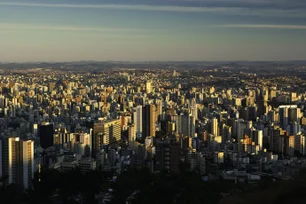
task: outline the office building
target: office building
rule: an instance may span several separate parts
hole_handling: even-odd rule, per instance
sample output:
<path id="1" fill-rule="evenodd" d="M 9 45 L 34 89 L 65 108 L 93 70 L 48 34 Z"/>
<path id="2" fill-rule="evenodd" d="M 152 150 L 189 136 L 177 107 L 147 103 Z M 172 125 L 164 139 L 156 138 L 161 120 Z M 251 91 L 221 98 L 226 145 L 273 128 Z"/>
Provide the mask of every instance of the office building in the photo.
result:
<path id="1" fill-rule="evenodd" d="M 38 133 L 40 140 L 40 144 L 43 149 L 46 149 L 53 146 L 54 144 L 54 131 L 53 124 L 51 123 L 41 123 L 39 126 Z"/>
<path id="2" fill-rule="evenodd" d="M 155 112 L 155 105 L 151 104 L 148 104 L 144 106 L 142 112 L 142 128 L 143 132 L 142 137 L 144 138 L 150 136 L 155 136 L 156 129 Z"/>

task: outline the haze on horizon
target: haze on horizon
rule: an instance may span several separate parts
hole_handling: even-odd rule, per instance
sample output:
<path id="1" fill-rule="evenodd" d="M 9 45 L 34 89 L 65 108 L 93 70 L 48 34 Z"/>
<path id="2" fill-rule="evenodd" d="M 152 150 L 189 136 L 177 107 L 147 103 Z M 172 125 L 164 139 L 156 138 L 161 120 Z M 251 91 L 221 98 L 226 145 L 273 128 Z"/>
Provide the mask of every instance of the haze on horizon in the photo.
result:
<path id="1" fill-rule="evenodd" d="M 5 1 L 0 1 L 0 62 L 67 61 L 95 60 L 100 61 L 112 60 L 117 61 L 195 61 L 274 60 L 306 60 L 306 1 L 302 0 L 195 0 L 91 0 L 84 1 L 78 0 L 47 0 L 43 1 L 33 0 Z"/>

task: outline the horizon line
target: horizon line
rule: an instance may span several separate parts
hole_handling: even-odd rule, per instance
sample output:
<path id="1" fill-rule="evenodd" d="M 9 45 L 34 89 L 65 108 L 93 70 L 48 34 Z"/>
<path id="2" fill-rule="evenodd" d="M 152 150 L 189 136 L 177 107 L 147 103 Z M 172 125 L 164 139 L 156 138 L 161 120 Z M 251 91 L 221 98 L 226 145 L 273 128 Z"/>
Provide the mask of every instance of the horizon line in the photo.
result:
<path id="1" fill-rule="evenodd" d="M 100 63 L 109 62 L 113 63 L 120 62 L 142 63 L 147 62 L 191 62 L 303 62 L 305 61 L 306 63 L 306 59 L 298 60 L 300 59 L 294 59 L 292 60 L 289 59 L 285 60 L 66 60 L 68 61 L 64 60 L 56 61 L 57 60 L 51 61 L 25 61 L 21 62 L 13 61 L 6 61 L 8 62 L 3 61 L 1 62 L 0 60 L 0 64 L 13 64 L 32 63 L 66 63 L 85 62 L 95 62 Z"/>

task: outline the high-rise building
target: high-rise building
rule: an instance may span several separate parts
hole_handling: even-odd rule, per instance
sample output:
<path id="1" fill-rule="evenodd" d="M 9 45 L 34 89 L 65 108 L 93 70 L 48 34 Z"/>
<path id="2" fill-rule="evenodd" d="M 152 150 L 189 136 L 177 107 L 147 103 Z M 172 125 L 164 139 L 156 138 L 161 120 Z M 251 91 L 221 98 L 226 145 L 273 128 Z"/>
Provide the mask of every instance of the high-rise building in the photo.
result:
<path id="1" fill-rule="evenodd" d="M 188 117 L 189 121 L 188 119 L 188 124 L 189 128 L 188 126 L 189 135 L 187 136 L 195 137 L 195 117 L 193 115 L 189 115 Z"/>
<path id="2" fill-rule="evenodd" d="M 295 138 L 295 150 L 299 152 L 301 155 L 305 155 L 306 154 L 306 150 L 305 152 L 306 149 L 305 146 L 306 148 L 306 143 L 305 136 L 303 135 L 296 135 Z"/>
<path id="3" fill-rule="evenodd" d="M 240 144 L 241 142 L 244 138 L 244 136 L 247 130 L 250 130 L 248 129 L 252 128 L 252 121 L 250 121 L 238 120 L 237 125 L 237 142 Z M 238 144 L 238 151 L 242 150 L 240 149 L 241 145 L 239 145 Z"/>
<path id="4" fill-rule="evenodd" d="M 104 128 L 104 124 L 103 121 L 98 121 L 94 123 L 92 137 L 92 146 L 93 152 L 92 150 L 93 155 L 94 155 L 102 149 L 103 141 Z"/>
<path id="5" fill-rule="evenodd" d="M 156 147 L 156 170 L 159 171 L 165 170 L 171 173 L 179 173 L 179 168 L 181 153 L 180 144 L 172 141 L 170 142 L 169 140 L 165 140 L 158 143 Z"/>
<path id="6" fill-rule="evenodd" d="M 215 135 L 213 136 L 218 136 L 218 120 L 216 118 L 212 118 L 214 119 L 211 119 L 211 134 Z"/>
<path id="7" fill-rule="evenodd" d="M 143 112 L 143 108 L 142 106 L 138 106 L 134 108 L 133 119 L 135 126 L 136 135 L 139 139 L 140 138 L 142 137 L 143 129 L 143 115 L 142 110 Z"/>
<path id="8" fill-rule="evenodd" d="M 191 115 L 194 116 L 195 120 L 198 120 L 198 106 L 194 97 L 191 101 Z"/>
<path id="9" fill-rule="evenodd" d="M 189 115 L 181 113 L 181 115 L 177 116 L 177 124 L 176 122 L 177 129 L 177 133 L 181 135 L 194 137 L 195 135 L 195 117 L 193 115 L 189 114 Z"/>
<path id="10" fill-rule="evenodd" d="M 259 146 L 259 150 L 262 150 L 263 148 L 263 131 L 261 130 L 256 130 L 255 133 L 255 140 L 256 144 L 260 145 Z"/>
<path id="11" fill-rule="evenodd" d="M 178 134 L 186 136 L 188 136 L 188 120 L 187 116 L 182 113 L 181 114 L 177 116 L 176 123 L 177 121 L 176 125 L 177 127 L 176 129 Z"/>
<path id="12" fill-rule="evenodd" d="M 279 123 L 281 128 L 286 129 L 288 125 L 288 110 L 290 106 L 279 106 Z"/>
<path id="13" fill-rule="evenodd" d="M 150 136 L 155 136 L 156 127 L 155 114 L 155 105 L 152 104 L 148 104 L 144 106 L 142 112 L 142 127 L 143 133 L 142 137 L 144 138 Z"/>
<path id="14" fill-rule="evenodd" d="M 152 82 L 151 81 L 147 81 L 146 84 L 146 93 L 151 93 L 152 91 Z"/>
<path id="15" fill-rule="evenodd" d="M 20 140 L 19 137 L 10 137 L 2 140 L 1 145 L 2 165 L 1 163 L 2 169 L 2 176 L 7 177 L 7 184 L 16 184 L 27 188 L 31 187 L 31 183 L 34 176 L 34 141 L 30 140 Z"/>
<path id="16" fill-rule="evenodd" d="M 90 157 L 92 152 L 92 139 L 91 134 L 85 133 L 74 133 L 70 134 L 71 141 L 70 142 L 70 150 L 78 154 L 83 156 Z"/>
<path id="17" fill-rule="evenodd" d="M 222 142 L 225 143 L 230 142 L 231 140 L 231 134 L 232 130 L 231 132 L 232 127 L 228 126 L 224 124 L 222 124 L 220 132 L 221 132 L 220 134 L 222 137 Z"/>
<path id="18" fill-rule="evenodd" d="M 121 140 L 121 119 L 113 119 L 115 120 L 105 121 L 104 122 L 103 139 L 103 144 L 107 145 L 115 142 Z"/>
<path id="19" fill-rule="evenodd" d="M 136 133 L 135 129 L 136 131 L 135 126 L 136 125 L 132 124 L 128 127 L 128 137 L 129 145 L 134 144 L 132 143 L 136 141 Z"/>
<path id="20" fill-rule="evenodd" d="M 60 129 L 56 129 L 54 135 L 54 144 L 55 148 L 62 148 L 67 145 L 70 142 L 71 138 L 70 140 L 70 135 L 65 128 L 58 128 Z"/>
<path id="21" fill-rule="evenodd" d="M 40 140 L 40 144 L 43 149 L 48 149 L 46 148 L 50 147 L 54 145 L 54 133 L 53 124 L 51 123 L 41 123 L 39 126 L 38 133 Z"/>
<path id="22" fill-rule="evenodd" d="M 93 155 L 94 155 L 102 149 L 103 145 L 108 145 L 117 141 L 121 140 L 121 119 L 113 119 L 115 120 L 103 121 L 98 121 L 94 123 L 93 134 L 92 133 L 93 140 L 92 138 Z"/>
<path id="23" fill-rule="evenodd" d="M 154 120 L 159 121 L 161 120 L 161 116 L 163 111 L 162 101 L 160 100 L 159 99 L 156 103 L 156 114 L 155 115 L 156 119 Z"/>
<path id="24" fill-rule="evenodd" d="M 291 122 L 299 122 L 299 111 L 300 113 L 299 108 L 295 107 L 290 107 L 288 110 L 288 120 L 289 124 Z"/>
<path id="25" fill-rule="evenodd" d="M 219 164 L 224 163 L 224 152 L 215 152 L 214 157 L 214 163 L 215 163 Z"/>
<path id="26" fill-rule="evenodd" d="M 271 148 L 270 150 L 274 153 L 276 153 L 283 154 L 284 150 L 284 139 L 287 134 L 288 133 L 284 130 L 276 126 L 274 126 L 274 128 L 271 133 L 270 135 L 270 139 L 269 143 Z"/>

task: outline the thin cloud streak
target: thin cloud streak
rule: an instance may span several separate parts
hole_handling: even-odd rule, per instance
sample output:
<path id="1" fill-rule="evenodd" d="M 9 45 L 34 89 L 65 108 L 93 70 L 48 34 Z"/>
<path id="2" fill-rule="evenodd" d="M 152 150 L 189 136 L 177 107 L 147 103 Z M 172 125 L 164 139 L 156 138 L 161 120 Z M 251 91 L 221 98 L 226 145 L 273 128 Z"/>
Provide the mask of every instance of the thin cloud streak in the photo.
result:
<path id="1" fill-rule="evenodd" d="M 111 28 L 107 27 L 103 28 L 97 27 L 85 27 L 65 26 L 53 26 L 39 25 L 35 25 L 27 24 L 29 25 L 24 24 L 4 23 L 0 23 L 0 29 L 4 31 L 5 30 L 40 30 L 44 31 L 44 30 L 48 31 L 52 30 L 57 31 L 85 31 L 104 32 L 112 32 L 116 31 L 120 32 L 121 31 L 136 31 L 134 32 L 143 31 L 147 31 L 144 29 L 139 29 L 119 28 Z"/>
<path id="2" fill-rule="evenodd" d="M 4 2 L 0 2 L 0 6 L 9 6 L 40 7 L 47 7 L 68 8 L 78 8 L 99 9 L 109 9 L 126 10 L 130 10 L 151 11 L 163 11 L 184 12 L 205 12 L 224 11 L 228 9 L 219 7 L 215 8 L 196 7 L 178 6 L 166 6 L 144 5 L 135 5 L 113 4 L 55 4 L 33 3 L 18 3 Z"/>
<path id="3" fill-rule="evenodd" d="M 250 28 L 257 29 L 255 28 L 262 29 L 282 29 L 299 30 L 306 30 L 306 25 L 280 25 L 256 24 L 230 24 L 226 25 L 217 25 L 213 27 L 222 28 Z"/>
<path id="4" fill-rule="evenodd" d="M 306 8 L 306 2 L 303 0 L 276 0 L 278 1 L 272 0 L 168 0 L 168 3 L 169 2 L 173 2 L 186 4 L 195 5 L 218 6 L 222 5 L 225 7 L 237 7 L 242 8 L 240 7 L 249 8 L 260 8 L 264 9 L 271 8 L 276 8 L 285 10 L 292 9 L 297 9 Z"/>
<path id="5" fill-rule="evenodd" d="M 306 17 L 306 13 L 304 9 L 285 10 L 279 9 L 258 9 L 254 8 L 232 7 L 223 7 L 215 6 L 217 7 L 193 6 L 173 6 L 151 5 L 139 5 L 117 4 L 58 4 L 36 3 L 28 3 L 0 2 L 0 6 L 5 6 L 28 7 L 65 8 L 88 9 L 106 9 L 119 10 L 142 11 L 150 11 L 173 12 L 198 13 L 214 13 L 223 14 L 246 15 L 273 16 L 299 17 Z"/>

